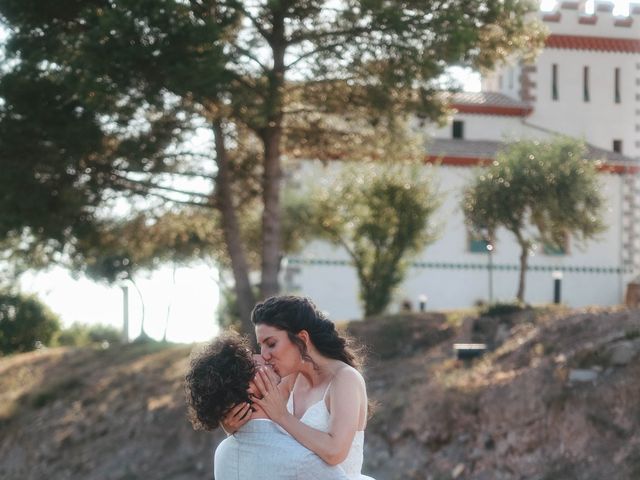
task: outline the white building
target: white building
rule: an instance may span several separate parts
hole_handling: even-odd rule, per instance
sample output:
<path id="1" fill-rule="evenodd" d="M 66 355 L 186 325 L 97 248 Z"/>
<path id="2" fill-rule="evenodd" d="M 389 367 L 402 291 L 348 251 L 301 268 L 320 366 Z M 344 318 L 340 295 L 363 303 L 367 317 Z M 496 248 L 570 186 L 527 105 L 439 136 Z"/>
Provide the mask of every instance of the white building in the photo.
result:
<path id="1" fill-rule="evenodd" d="M 508 231 L 499 231 L 494 252 L 490 256 L 482 242 L 473 241 L 464 225 L 459 196 L 476 167 L 490 162 L 503 141 L 519 138 L 550 138 L 556 134 L 570 135 L 587 141 L 590 158 L 606 160 L 600 170 L 603 193 L 608 202 L 608 231 L 581 251 L 569 241 L 563 253 L 546 251 L 542 246 L 530 257 L 525 298 L 530 303 L 547 303 L 553 300 L 553 272 L 562 272 L 562 302 L 572 306 L 617 304 L 623 302 L 626 283 L 640 272 L 640 184 L 637 165 L 640 158 L 640 3 L 632 3 L 627 17 L 613 16 L 613 3 L 596 1 L 594 14 L 585 13 L 584 2 L 562 2 L 554 11 L 539 14 L 550 32 L 545 48 L 532 66 L 515 61 L 498 69 L 483 79 L 481 93 L 454 94 L 451 104 L 457 111 L 446 126 L 439 128 L 426 126 L 432 138 L 428 148 L 427 162 L 441 162 L 437 169 L 441 193 L 445 198 L 438 214 L 445 227 L 439 239 L 418 256 L 396 296 L 396 304 L 408 298 L 416 307 L 421 296 L 427 296 L 427 309 L 465 308 L 479 301 L 513 300 L 517 289 L 519 248 Z M 310 296 L 336 320 L 361 317 L 357 279 L 346 253 L 323 242 L 314 242 L 301 253 L 287 259 L 283 281 L 284 290 Z"/>

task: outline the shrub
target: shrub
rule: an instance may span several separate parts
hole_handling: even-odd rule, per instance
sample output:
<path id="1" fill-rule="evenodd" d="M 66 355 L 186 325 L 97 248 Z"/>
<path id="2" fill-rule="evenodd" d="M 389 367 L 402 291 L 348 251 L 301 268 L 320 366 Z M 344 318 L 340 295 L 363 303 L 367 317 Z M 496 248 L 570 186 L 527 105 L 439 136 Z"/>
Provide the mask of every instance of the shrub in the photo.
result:
<path id="1" fill-rule="evenodd" d="M 480 314 L 483 316 L 495 316 L 506 315 L 522 311 L 530 308 L 525 304 L 521 302 L 503 303 L 496 303 L 490 304 L 481 309 Z"/>
<path id="2" fill-rule="evenodd" d="M 69 327 L 60 331 L 56 337 L 56 344 L 62 346 L 85 346 L 97 343 L 107 342 L 110 344 L 119 344 L 122 340 L 120 331 L 114 327 L 106 325 L 91 325 L 75 323 Z"/>
<path id="3" fill-rule="evenodd" d="M 59 318 L 45 305 L 36 297 L 31 295 L 0 293 L 0 353 L 7 354 L 34 350 L 39 344 L 49 345 L 54 335 L 60 328 Z"/>

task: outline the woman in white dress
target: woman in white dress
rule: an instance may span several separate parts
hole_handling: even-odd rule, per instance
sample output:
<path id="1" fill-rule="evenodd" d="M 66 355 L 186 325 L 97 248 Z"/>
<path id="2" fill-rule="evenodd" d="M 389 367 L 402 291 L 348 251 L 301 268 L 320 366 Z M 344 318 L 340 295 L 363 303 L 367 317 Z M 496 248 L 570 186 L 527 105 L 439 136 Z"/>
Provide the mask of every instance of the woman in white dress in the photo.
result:
<path id="1" fill-rule="evenodd" d="M 260 368 L 254 382 L 259 393 L 253 400 L 269 417 L 303 445 L 315 453 L 329 465 L 340 465 L 350 479 L 357 480 L 369 478 L 361 474 L 363 458 L 364 432 L 366 425 L 368 403 L 365 382 L 358 369 L 357 355 L 349 346 L 347 340 L 336 331 L 334 324 L 323 315 L 309 299 L 295 296 L 270 297 L 255 306 L 252 317 L 262 356 L 282 380 L 280 384 L 269 368 Z"/>

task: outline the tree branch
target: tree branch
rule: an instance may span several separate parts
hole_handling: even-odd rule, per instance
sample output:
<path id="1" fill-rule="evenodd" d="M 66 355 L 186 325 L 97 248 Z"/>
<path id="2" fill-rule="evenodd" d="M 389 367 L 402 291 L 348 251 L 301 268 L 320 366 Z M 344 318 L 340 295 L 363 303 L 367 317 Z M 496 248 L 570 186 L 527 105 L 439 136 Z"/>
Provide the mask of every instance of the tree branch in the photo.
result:
<path id="1" fill-rule="evenodd" d="M 151 191 L 156 189 L 203 199 L 209 202 L 212 196 L 206 194 L 178 189 L 176 188 L 159 185 L 153 182 L 142 180 L 137 180 L 131 179 L 116 172 L 114 174 L 121 184 L 125 184 L 127 188 L 133 189 L 137 193 L 141 193 L 143 192 L 148 194 L 159 195 Z M 198 205 L 204 205 L 197 202 L 193 202 Z M 170 199 L 174 202 L 178 200 Z M 171 197 L 163 197 L 167 199 Z"/>
<path id="2" fill-rule="evenodd" d="M 344 44 L 344 40 L 325 45 L 304 53 L 299 56 L 285 67 L 289 69 L 304 59 L 324 51 L 329 51 L 336 47 L 340 46 Z"/>
<path id="3" fill-rule="evenodd" d="M 134 187 L 132 186 L 127 188 L 129 194 L 132 195 L 151 196 L 164 201 L 178 204 L 198 207 L 210 209 L 217 209 L 216 205 L 211 201 L 208 203 L 199 202 L 187 200 L 179 200 L 156 192 L 152 192 L 147 190 L 142 187 Z"/>
<path id="4" fill-rule="evenodd" d="M 264 73 L 268 73 L 270 69 L 266 66 L 256 57 L 248 50 L 244 48 L 234 44 L 230 45 L 236 49 L 239 53 L 250 59 L 250 60 L 254 62 L 261 68 Z"/>
<path id="5" fill-rule="evenodd" d="M 260 34 L 266 41 L 270 41 L 270 35 L 268 31 L 266 31 L 258 21 L 257 18 L 250 14 L 248 10 L 239 2 L 238 7 L 242 13 L 246 16 Z"/>

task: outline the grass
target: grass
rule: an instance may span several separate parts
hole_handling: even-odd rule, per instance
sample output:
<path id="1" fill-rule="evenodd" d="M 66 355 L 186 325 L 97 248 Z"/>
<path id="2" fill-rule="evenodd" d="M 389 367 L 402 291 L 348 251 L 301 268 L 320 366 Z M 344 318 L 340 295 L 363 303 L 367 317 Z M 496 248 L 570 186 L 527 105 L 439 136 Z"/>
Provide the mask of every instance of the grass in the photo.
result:
<path id="1" fill-rule="evenodd" d="M 469 317 L 479 317 L 479 308 L 473 307 L 471 308 L 462 309 L 444 310 L 441 312 L 445 315 L 447 323 L 454 328 L 460 327 L 465 319 Z"/>
<path id="2" fill-rule="evenodd" d="M 39 409 L 54 402 L 57 399 L 65 397 L 69 391 L 78 389 L 84 386 L 84 382 L 78 377 L 70 376 L 45 385 L 41 388 L 26 394 L 24 399 L 25 403 L 35 409 Z"/>
<path id="3" fill-rule="evenodd" d="M 639 337 L 640 337 L 640 328 L 632 328 L 634 329 L 630 329 L 625 332 L 625 339 L 628 340 L 633 340 Z"/>

